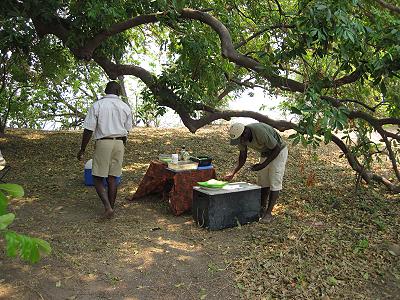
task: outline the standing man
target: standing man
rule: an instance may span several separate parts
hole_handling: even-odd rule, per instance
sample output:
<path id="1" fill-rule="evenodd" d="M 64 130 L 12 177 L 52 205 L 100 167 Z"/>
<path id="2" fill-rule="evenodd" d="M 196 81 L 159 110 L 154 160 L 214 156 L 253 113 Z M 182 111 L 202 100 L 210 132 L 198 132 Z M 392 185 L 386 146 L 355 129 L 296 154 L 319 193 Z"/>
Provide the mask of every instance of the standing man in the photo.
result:
<path id="1" fill-rule="evenodd" d="M 286 145 L 282 138 L 274 128 L 264 123 L 256 123 L 245 125 L 238 123 L 233 123 L 230 128 L 229 133 L 231 141 L 231 145 L 238 145 L 240 152 L 237 166 L 233 171 L 225 176 L 224 179 L 230 181 L 234 176 L 243 166 L 247 159 L 248 148 L 251 148 L 260 153 L 260 163 L 251 166 L 251 171 L 258 171 L 258 185 L 262 186 L 261 195 L 261 222 L 268 222 L 272 220 L 272 210 L 279 196 L 279 192 L 282 188 L 282 184 L 288 153 Z"/>
<path id="2" fill-rule="evenodd" d="M 120 99 L 121 86 L 115 81 L 109 81 L 105 90 L 106 95 L 94 103 L 90 108 L 84 122 L 84 131 L 83 133 L 81 147 L 77 155 L 78 160 L 82 160 L 87 145 L 94 131 L 95 147 L 92 168 L 92 173 L 94 181 L 95 189 L 103 204 L 105 209 L 105 218 L 112 218 L 117 192 L 117 184 L 116 177 L 121 176 L 124 152 L 128 133 L 132 127 L 132 115 L 130 107 Z M 108 190 L 106 190 L 103 184 L 103 178 L 107 178 Z"/>

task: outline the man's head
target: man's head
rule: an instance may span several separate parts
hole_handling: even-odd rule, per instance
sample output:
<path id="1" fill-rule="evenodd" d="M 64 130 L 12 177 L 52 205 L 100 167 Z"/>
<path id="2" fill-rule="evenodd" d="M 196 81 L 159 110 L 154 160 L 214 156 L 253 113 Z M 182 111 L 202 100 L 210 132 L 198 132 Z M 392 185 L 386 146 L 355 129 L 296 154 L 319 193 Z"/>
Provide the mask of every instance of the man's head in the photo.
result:
<path id="1" fill-rule="evenodd" d="M 241 136 L 245 130 L 245 125 L 241 123 L 233 123 L 230 128 L 229 131 L 229 135 L 231 140 L 230 143 L 232 145 L 239 145 Z"/>
<path id="2" fill-rule="evenodd" d="M 105 89 L 105 93 L 108 94 L 113 94 L 119 96 L 121 91 L 121 87 L 118 82 L 114 81 L 109 81 L 111 82 L 108 82 L 106 87 Z"/>

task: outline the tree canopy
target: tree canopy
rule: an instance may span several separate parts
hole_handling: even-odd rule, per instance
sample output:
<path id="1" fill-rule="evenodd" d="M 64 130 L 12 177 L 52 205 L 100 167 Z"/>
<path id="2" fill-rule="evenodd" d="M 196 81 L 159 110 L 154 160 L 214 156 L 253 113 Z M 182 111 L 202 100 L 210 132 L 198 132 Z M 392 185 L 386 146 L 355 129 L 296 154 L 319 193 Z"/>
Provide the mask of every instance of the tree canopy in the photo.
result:
<path id="1" fill-rule="evenodd" d="M 395 192 L 400 192 L 398 162 L 399 154 L 397 144 L 400 140 L 400 87 L 399 80 L 400 58 L 400 5 L 397 0 L 318 0 L 206 1 L 161 0 L 149 1 L 115 0 L 62 1 L 58 0 L 5 0 L 0 3 L 2 50 L 3 61 L 13 57 L 19 67 L 12 71 L 4 72 L 2 84 L 11 73 L 15 81 L 24 82 L 18 77 L 21 72 L 23 77 L 32 72 L 61 81 L 67 77 L 72 61 L 94 68 L 93 63 L 101 67 L 111 80 L 127 75 L 139 78 L 144 85 L 142 96 L 145 102 L 160 107 L 169 107 L 178 113 L 185 126 L 192 132 L 218 119 L 228 119 L 232 117 L 249 117 L 271 125 L 281 131 L 292 129 L 296 132 L 291 137 L 294 141 L 313 146 L 333 141 L 342 151 L 352 168 L 367 182 L 376 181 L 382 183 Z M 224 109 L 231 98 L 240 96 L 244 89 L 260 87 L 270 94 L 287 97 L 282 108 L 297 116 L 292 121 L 274 120 L 263 114 L 247 111 L 232 111 Z M 394 173 L 387 176 L 375 172 L 374 163 L 382 158 L 389 159 Z M 380 143 L 371 139 L 371 132 L 379 134 Z"/>

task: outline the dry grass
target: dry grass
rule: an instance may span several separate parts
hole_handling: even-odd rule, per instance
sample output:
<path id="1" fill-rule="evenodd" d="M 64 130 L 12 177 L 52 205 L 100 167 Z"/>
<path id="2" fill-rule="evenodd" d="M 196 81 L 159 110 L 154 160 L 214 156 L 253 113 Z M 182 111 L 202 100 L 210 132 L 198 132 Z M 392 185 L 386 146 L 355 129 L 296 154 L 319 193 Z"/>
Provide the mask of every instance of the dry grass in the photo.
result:
<path id="1" fill-rule="evenodd" d="M 116 219 L 106 223 L 96 221 L 102 207 L 93 190 L 82 185 L 83 165 L 74 158 L 80 144 L 80 132 L 44 132 L 16 130 L 9 132 L 6 138 L 0 139 L 0 147 L 13 168 L 8 180 L 22 185 L 26 191 L 26 198 L 13 200 L 11 207 L 18 217 L 13 229 L 47 239 L 54 249 L 53 254 L 35 266 L 29 266 L 3 257 L 0 266 L 0 298 L 37 299 L 199 299 L 340 299 L 400 299 L 400 270 L 398 254 L 391 250 L 400 240 L 399 217 L 399 197 L 374 186 L 362 186 L 358 192 L 354 190 L 354 175 L 333 145 L 324 146 L 315 153 L 300 147 L 290 147 L 284 189 L 275 210 L 276 220 L 268 225 L 256 223 L 215 232 L 199 229 L 193 224 L 190 214 L 174 218 L 169 212 L 167 205 L 154 195 L 145 201 L 129 204 L 118 201 Z M 228 144 L 225 127 L 208 127 L 193 135 L 185 129 L 135 129 L 127 147 L 123 179 L 119 199 L 129 195 L 135 190 L 151 159 L 156 159 L 159 153 L 172 153 L 184 143 L 192 153 L 212 155 L 218 176 L 232 167 L 238 154 L 235 148 Z M 237 179 L 255 183 L 255 174 L 243 172 Z M 256 155 L 252 152 L 249 163 L 258 161 Z"/>

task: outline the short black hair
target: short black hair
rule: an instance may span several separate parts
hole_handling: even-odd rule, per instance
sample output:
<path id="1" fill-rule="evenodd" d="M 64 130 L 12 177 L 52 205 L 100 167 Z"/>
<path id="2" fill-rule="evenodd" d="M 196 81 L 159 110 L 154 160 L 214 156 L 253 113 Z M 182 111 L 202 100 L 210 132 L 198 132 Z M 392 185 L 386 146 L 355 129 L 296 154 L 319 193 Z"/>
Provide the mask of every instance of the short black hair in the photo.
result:
<path id="1" fill-rule="evenodd" d="M 105 89 L 105 93 L 108 94 L 113 94 L 119 96 L 121 91 L 121 87 L 119 83 L 115 81 L 112 81 L 108 82 L 106 87 Z"/>

